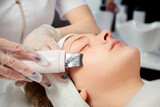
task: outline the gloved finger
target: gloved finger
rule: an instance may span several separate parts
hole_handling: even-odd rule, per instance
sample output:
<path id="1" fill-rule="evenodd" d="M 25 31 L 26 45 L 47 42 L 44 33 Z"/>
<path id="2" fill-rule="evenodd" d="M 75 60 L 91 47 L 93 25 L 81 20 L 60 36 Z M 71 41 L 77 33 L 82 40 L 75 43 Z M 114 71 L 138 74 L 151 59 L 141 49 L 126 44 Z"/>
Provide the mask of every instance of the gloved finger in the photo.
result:
<path id="1" fill-rule="evenodd" d="M 0 59 L 1 65 L 3 63 L 2 67 L 4 65 L 9 67 L 15 70 L 16 71 L 11 71 L 13 72 L 17 71 L 22 74 L 31 79 L 37 82 L 40 82 L 42 79 L 42 75 L 36 72 L 31 69 L 26 65 L 20 61 L 13 57 L 7 55 L 0 51 L 1 57 L 0 55 Z M 10 75 L 6 73 L 5 74 L 4 76 Z M 10 77 L 12 76 L 11 74 Z"/>
<path id="2" fill-rule="evenodd" d="M 57 78 L 62 81 L 66 81 L 69 77 L 67 73 L 53 73 L 51 74 Z"/>
<path id="3" fill-rule="evenodd" d="M 39 63 L 43 62 L 43 65 L 45 61 L 46 65 L 47 63 L 48 65 L 47 60 L 45 60 L 45 58 L 39 55 L 34 51 L 30 49 L 28 49 L 28 48 L 16 43 L 17 42 L 13 42 L 5 39 L 0 38 L 0 49 L 6 52 L 12 53 L 14 56 L 14 54 L 17 55 L 24 57 L 26 59 L 28 59 L 36 62 Z"/>
<path id="4" fill-rule="evenodd" d="M 0 79 L 11 80 L 13 80 L 2 75 L 0 75 Z"/>
<path id="5" fill-rule="evenodd" d="M 17 86 L 21 86 L 27 81 L 18 81 L 14 84 Z"/>
<path id="6" fill-rule="evenodd" d="M 46 74 L 42 74 L 43 78 L 41 83 L 40 83 L 43 87 L 47 87 L 46 88 L 51 86 L 52 85 L 48 78 L 44 75 Z"/>
<path id="7" fill-rule="evenodd" d="M 48 47 L 48 42 L 46 43 L 42 43 L 40 40 L 39 42 L 41 43 L 34 43 L 33 45 L 33 42 L 31 46 L 27 44 L 28 45 L 24 44 L 27 46 L 32 47 L 35 49 L 33 50 L 39 51 L 43 49 L 41 48 Z"/>
<path id="8" fill-rule="evenodd" d="M 0 75 L 0 79 L 9 80 L 17 80 L 14 78 L 9 78 L 2 75 Z"/>
<path id="9" fill-rule="evenodd" d="M 28 80 L 28 78 L 27 78 L 21 74 L 17 72 L 12 69 L 2 66 L 0 66 L 0 75 L 6 79 L 11 80 Z"/>
<path id="10" fill-rule="evenodd" d="M 45 47 L 41 48 L 42 51 L 49 50 L 50 50 L 49 47 Z"/>
<path id="11" fill-rule="evenodd" d="M 43 66 L 48 64 L 48 61 L 44 58 L 46 57 L 44 57 L 36 52 L 37 51 L 33 51 L 33 50 L 21 45 L 19 45 L 19 49 L 16 50 L 18 51 L 14 51 L 13 54 L 19 55 L 24 58 L 30 60 L 31 60 L 39 64 L 39 65 L 43 65 Z"/>
<path id="12" fill-rule="evenodd" d="M 9 80 L 17 80 L 14 78 L 9 78 L 2 75 L 0 75 L 0 79 Z"/>
<path id="13" fill-rule="evenodd" d="M 59 48 L 57 44 L 54 40 L 52 40 L 48 43 L 47 44 L 47 45 L 42 46 L 40 50 L 50 50 L 59 49 Z"/>
<path id="14" fill-rule="evenodd" d="M 50 50 L 59 49 L 59 47 L 55 41 L 54 40 L 48 44 L 48 46 Z"/>

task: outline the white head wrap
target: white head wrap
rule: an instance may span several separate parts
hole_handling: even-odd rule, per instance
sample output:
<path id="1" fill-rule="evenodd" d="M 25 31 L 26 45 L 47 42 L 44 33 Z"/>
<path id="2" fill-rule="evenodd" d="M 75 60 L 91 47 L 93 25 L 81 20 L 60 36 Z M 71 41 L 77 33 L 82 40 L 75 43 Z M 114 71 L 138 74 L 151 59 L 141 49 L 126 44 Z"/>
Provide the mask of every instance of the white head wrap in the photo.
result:
<path id="1" fill-rule="evenodd" d="M 54 107 L 89 107 L 89 105 L 82 99 L 74 85 L 70 78 L 68 78 L 65 82 L 61 80 L 60 80 L 54 76 L 48 74 L 47 76 L 48 78 L 51 82 L 52 86 L 48 88 L 46 88 L 47 97 L 48 97 Z M 70 34 L 61 39 L 58 43 L 60 47 L 61 48 L 62 48 L 64 41 L 69 37 L 75 34 Z"/>

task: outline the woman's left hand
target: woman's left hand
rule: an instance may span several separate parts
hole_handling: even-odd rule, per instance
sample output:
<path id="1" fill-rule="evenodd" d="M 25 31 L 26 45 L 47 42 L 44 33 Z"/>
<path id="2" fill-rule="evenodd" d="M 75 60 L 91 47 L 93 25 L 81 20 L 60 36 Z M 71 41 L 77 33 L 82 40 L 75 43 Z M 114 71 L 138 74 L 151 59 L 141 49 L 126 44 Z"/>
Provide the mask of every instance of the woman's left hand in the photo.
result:
<path id="1" fill-rule="evenodd" d="M 60 33 L 58 30 L 49 25 L 43 25 L 39 27 L 30 33 L 26 38 L 24 42 L 24 46 L 25 45 L 28 47 L 32 48 L 36 50 L 50 50 L 59 49 L 59 48 L 56 42 L 57 41 L 61 38 Z"/>
<path id="2" fill-rule="evenodd" d="M 25 46 L 32 48 L 38 51 L 45 50 L 52 50 L 59 49 L 59 48 L 56 42 L 57 41 L 60 39 L 60 34 L 57 30 L 52 27 L 48 25 L 43 25 L 41 26 L 30 33 L 25 40 L 24 43 Z M 45 75 L 43 74 L 42 73 L 43 78 L 41 84 L 42 86 L 46 87 L 46 84 L 51 85 L 49 82 L 49 81 Z M 64 73 L 61 73 L 57 74 L 53 74 L 53 75 L 62 80 L 63 80 L 67 79 L 67 75 Z M 18 84 L 18 86 L 23 84 L 23 82 L 22 81 L 18 81 L 16 84 L 17 86 Z"/>

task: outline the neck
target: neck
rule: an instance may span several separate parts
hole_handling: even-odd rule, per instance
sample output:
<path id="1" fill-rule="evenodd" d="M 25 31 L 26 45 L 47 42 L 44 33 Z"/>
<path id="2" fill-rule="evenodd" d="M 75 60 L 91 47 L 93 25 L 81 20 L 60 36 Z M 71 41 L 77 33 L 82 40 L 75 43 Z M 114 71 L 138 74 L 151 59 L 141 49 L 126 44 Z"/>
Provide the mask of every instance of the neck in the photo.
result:
<path id="1" fill-rule="evenodd" d="M 129 79 L 121 81 L 123 82 L 118 82 L 118 85 L 113 85 L 109 87 L 107 86 L 103 91 L 91 94 L 91 96 L 89 96 L 89 98 L 88 102 L 91 106 L 92 107 L 102 106 L 105 107 L 124 107 L 132 98 L 139 90 L 143 85 L 143 83 L 141 79 L 139 78 L 141 77 L 137 78 L 132 78 L 132 77 Z M 113 84 L 115 84 L 114 82 Z M 91 98 L 93 99 L 90 99 Z"/>

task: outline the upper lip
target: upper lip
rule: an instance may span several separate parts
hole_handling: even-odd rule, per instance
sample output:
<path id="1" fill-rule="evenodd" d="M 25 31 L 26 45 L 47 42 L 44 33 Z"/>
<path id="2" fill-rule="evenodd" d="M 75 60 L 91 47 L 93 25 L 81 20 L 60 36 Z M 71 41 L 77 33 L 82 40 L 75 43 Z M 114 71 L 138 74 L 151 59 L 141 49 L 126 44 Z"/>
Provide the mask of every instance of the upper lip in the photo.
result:
<path id="1" fill-rule="evenodd" d="M 110 50 L 112 50 L 116 44 L 122 43 L 118 40 L 113 40 L 113 43 L 112 41 Z"/>

